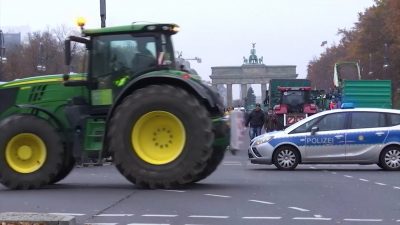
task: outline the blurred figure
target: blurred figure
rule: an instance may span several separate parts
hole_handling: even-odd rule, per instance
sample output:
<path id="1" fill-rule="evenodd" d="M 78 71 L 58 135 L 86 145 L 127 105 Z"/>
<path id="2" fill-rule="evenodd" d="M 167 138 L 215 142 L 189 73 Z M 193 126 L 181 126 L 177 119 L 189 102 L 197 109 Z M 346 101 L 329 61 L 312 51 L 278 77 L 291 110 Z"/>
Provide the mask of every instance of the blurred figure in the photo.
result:
<path id="1" fill-rule="evenodd" d="M 234 108 L 230 106 L 226 109 L 225 114 L 225 116 L 230 115 Z"/>
<path id="2" fill-rule="evenodd" d="M 329 108 L 330 110 L 335 109 L 336 109 L 336 104 L 332 99 L 331 102 L 329 104 Z"/>
<path id="3" fill-rule="evenodd" d="M 257 103 L 256 106 L 256 108 L 250 113 L 246 119 L 246 127 L 250 127 L 249 133 L 250 139 L 252 139 L 257 136 L 261 135 L 261 131 L 265 121 L 265 115 L 262 109 L 261 110 L 261 105 Z"/>

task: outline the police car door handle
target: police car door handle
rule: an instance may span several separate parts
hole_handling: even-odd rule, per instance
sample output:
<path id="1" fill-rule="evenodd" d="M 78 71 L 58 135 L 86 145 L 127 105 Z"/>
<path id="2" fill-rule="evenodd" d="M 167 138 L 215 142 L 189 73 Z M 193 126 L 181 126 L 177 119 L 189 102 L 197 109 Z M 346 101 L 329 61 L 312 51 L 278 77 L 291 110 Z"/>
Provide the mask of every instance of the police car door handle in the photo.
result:
<path id="1" fill-rule="evenodd" d="M 384 132 L 376 132 L 375 134 L 379 136 L 385 135 L 384 134 Z"/>
<path id="2" fill-rule="evenodd" d="M 334 137 L 338 139 L 343 138 L 345 136 L 343 135 L 335 135 Z"/>

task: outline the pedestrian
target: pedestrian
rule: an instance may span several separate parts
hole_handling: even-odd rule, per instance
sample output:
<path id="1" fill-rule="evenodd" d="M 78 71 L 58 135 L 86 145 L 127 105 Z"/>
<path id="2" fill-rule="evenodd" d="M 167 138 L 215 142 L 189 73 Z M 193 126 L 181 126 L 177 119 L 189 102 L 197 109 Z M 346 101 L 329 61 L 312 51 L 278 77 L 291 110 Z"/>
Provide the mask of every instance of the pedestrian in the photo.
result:
<path id="1" fill-rule="evenodd" d="M 331 110 L 336 108 L 336 105 L 334 101 L 332 100 L 329 105 L 329 109 Z"/>
<path id="2" fill-rule="evenodd" d="M 246 127 L 250 127 L 249 132 L 250 139 L 252 139 L 257 136 L 261 135 L 261 131 L 265 121 L 265 115 L 262 109 L 261 110 L 261 105 L 257 103 L 255 109 L 251 111 L 251 112 L 246 119 Z"/>

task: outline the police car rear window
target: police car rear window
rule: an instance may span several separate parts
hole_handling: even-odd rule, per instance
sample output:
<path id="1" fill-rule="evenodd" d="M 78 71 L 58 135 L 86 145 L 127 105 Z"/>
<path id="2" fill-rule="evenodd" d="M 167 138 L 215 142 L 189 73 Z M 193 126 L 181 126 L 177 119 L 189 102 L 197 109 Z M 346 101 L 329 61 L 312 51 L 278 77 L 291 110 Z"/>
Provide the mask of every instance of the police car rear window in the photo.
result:
<path id="1" fill-rule="evenodd" d="M 352 112 L 351 122 L 350 129 L 372 128 L 377 127 L 384 127 L 386 126 L 385 117 L 385 113 L 377 112 Z"/>
<path id="2" fill-rule="evenodd" d="M 388 125 L 391 126 L 399 125 L 400 123 L 400 114 L 395 114 L 389 113 L 387 114 L 388 118 Z"/>

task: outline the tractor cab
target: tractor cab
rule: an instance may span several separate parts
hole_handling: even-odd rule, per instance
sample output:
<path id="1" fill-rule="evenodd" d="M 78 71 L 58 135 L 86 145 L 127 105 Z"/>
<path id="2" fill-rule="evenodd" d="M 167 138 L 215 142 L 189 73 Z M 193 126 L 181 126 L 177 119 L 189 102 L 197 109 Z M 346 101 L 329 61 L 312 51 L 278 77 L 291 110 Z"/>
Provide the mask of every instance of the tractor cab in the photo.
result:
<path id="1" fill-rule="evenodd" d="M 281 97 L 278 105 L 274 106 L 275 113 L 280 114 L 280 112 L 285 113 L 316 113 L 316 107 L 311 101 L 311 87 L 279 87 L 278 89 L 281 93 Z"/>
<path id="2" fill-rule="evenodd" d="M 83 37 L 72 36 L 65 41 L 66 57 L 67 65 L 70 65 L 72 52 L 71 48 L 72 42 L 84 44 L 89 53 L 87 81 L 70 81 L 68 75 L 65 78 L 65 86 L 90 86 L 90 89 L 107 90 L 107 94 L 111 90 L 114 99 L 127 83 L 135 77 L 152 72 L 163 70 L 177 70 L 171 36 L 179 32 L 179 27 L 174 24 L 142 24 L 134 23 L 131 25 L 97 29 L 83 29 L 84 23 L 81 24 Z"/>

